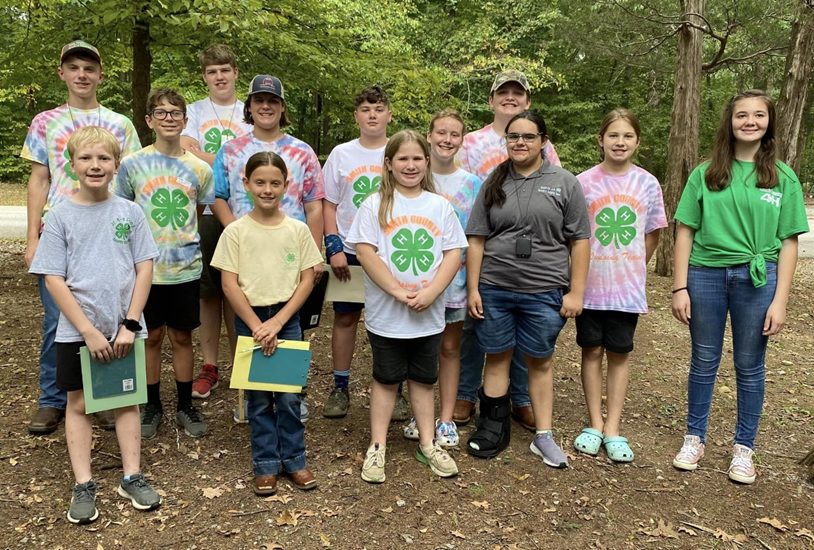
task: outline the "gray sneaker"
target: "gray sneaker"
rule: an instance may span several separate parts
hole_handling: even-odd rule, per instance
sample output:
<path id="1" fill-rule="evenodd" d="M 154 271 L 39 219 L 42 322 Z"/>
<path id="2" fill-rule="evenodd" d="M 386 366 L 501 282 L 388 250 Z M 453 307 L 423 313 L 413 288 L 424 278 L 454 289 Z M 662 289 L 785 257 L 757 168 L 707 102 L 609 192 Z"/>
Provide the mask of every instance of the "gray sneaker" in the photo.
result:
<path id="1" fill-rule="evenodd" d="M 403 394 L 404 393 L 398 393 L 393 411 L 391 417 L 391 421 L 397 421 L 401 422 L 410 419 L 410 411 L 409 406 Z"/>
<path id="2" fill-rule="evenodd" d="M 162 420 L 163 412 L 160 408 L 150 403 L 146 403 L 141 409 L 141 438 L 149 440 L 156 438 L 158 428 Z"/>
<path id="3" fill-rule="evenodd" d="M 555 468 L 564 468 L 568 467 L 568 462 L 567 457 L 554 440 L 551 432 L 536 435 L 530 446 L 531 451 L 542 458 L 545 464 Z"/>
<path id="4" fill-rule="evenodd" d="M 191 406 L 188 409 L 176 412 L 176 425 L 183 427 L 186 434 L 191 437 L 200 437 L 206 434 L 208 429 L 205 421 L 198 408 Z"/>
<path id="5" fill-rule="evenodd" d="M 85 483 L 75 485 L 67 518 L 71 523 L 78 524 L 88 524 L 98 519 L 99 513 L 95 506 L 96 498 L 96 482 L 92 479 Z"/>
<path id="6" fill-rule="evenodd" d="M 239 410 L 239 405 L 234 407 L 233 415 L 233 419 L 235 423 L 241 424 L 245 424 L 249 422 L 248 417 L 248 401 L 244 399 L 244 416 L 243 420 L 240 419 Z"/>
<path id="7" fill-rule="evenodd" d="M 161 497 L 149 484 L 142 474 L 132 474 L 129 481 L 123 481 L 118 489 L 118 494 L 125 498 L 129 498 L 133 506 L 139 510 L 151 510 L 161 505 Z"/>
<path id="8" fill-rule="evenodd" d="M 346 388 L 334 388 L 323 410 L 323 416 L 327 418 L 341 418 L 347 416 L 349 409 L 349 390 Z"/>
<path id="9" fill-rule="evenodd" d="M 301 414 L 301 420 L 303 424 L 307 423 L 310 418 L 310 413 L 305 394 L 303 394 L 301 400 L 300 412 Z"/>

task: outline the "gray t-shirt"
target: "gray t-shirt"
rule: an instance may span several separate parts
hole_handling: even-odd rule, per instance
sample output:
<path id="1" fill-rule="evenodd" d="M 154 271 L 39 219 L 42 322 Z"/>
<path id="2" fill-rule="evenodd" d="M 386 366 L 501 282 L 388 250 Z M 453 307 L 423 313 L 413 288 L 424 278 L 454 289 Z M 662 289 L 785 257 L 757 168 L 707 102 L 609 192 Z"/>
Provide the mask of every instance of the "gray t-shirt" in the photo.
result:
<path id="1" fill-rule="evenodd" d="M 521 293 L 535 293 L 570 288 L 570 240 L 588 239 L 590 235 L 590 224 L 583 193 L 577 178 L 567 171 L 546 161 L 540 169 L 526 177 L 516 173 L 512 168 L 503 185 L 506 200 L 502 206 L 493 205 L 487 210 L 484 203 L 485 181 L 478 195 L 466 229 L 467 236 L 486 236 L 485 247 L 480 276 L 481 282 Z M 518 258 L 516 254 L 516 240 L 525 232 L 531 240 L 531 255 L 527 258 Z"/>
<path id="2" fill-rule="evenodd" d="M 105 202 L 92 205 L 82 205 L 66 200 L 56 205 L 49 213 L 29 272 L 36 275 L 53 275 L 62 276 L 88 320 L 109 339 L 116 335 L 130 305 L 136 278 L 135 264 L 158 257 L 158 251 L 141 208 L 132 202 L 114 196 Z M 62 343 L 81 342 L 84 337 L 61 312 L 54 341 Z M 141 331 L 135 337 L 146 338 L 146 331 Z M 142 315 L 138 323 L 146 326 Z"/>

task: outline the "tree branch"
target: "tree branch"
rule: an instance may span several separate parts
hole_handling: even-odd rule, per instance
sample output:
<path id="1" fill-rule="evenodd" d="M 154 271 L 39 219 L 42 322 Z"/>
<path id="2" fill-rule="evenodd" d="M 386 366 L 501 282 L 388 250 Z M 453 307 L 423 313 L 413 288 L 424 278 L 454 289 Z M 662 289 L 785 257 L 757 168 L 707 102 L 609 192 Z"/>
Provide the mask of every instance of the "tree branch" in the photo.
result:
<path id="1" fill-rule="evenodd" d="M 725 65 L 734 64 L 742 64 L 753 59 L 773 52 L 786 50 L 789 46 L 785 45 L 786 46 L 777 46 L 764 49 L 742 57 L 727 57 L 723 59 L 714 58 L 709 62 L 702 64 L 702 71 L 708 74 L 716 71 Z"/>

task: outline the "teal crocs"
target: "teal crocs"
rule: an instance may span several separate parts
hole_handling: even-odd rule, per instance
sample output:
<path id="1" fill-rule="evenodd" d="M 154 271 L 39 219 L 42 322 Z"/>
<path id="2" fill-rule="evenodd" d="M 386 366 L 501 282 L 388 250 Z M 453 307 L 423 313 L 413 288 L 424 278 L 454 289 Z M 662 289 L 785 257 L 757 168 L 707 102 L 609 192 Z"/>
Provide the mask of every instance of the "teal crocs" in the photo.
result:
<path id="1" fill-rule="evenodd" d="M 574 441 L 574 446 L 578 451 L 595 456 L 599 453 L 603 440 L 603 435 L 600 431 L 587 427 L 582 430 L 582 432 Z"/>
<path id="2" fill-rule="evenodd" d="M 604 438 L 603 443 L 609 459 L 615 462 L 626 463 L 634 461 L 634 454 L 630 447 L 629 447 L 627 438 L 619 436 L 613 436 L 611 437 Z"/>

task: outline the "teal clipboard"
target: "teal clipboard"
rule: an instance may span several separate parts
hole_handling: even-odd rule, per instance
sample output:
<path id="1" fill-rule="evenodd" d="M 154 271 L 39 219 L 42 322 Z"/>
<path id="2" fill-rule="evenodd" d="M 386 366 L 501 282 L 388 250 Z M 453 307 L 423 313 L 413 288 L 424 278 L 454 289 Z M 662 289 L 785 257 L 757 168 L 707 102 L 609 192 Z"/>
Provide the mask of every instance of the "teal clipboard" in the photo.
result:
<path id="1" fill-rule="evenodd" d="M 91 356 L 86 346 L 80 347 L 80 354 L 86 414 L 146 403 L 147 399 L 146 380 L 145 345 L 144 339 L 137 339 L 128 355 L 120 359 L 115 359 L 109 363 L 104 363 L 94 360 Z"/>
<path id="2" fill-rule="evenodd" d="M 268 356 L 264 355 L 262 349 L 254 350 L 252 356 L 247 380 L 252 383 L 262 383 L 295 386 L 301 387 L 306 385 L 312 353 L 310 350 L 283 348 L 278 346 L 274 354 Z"/>

